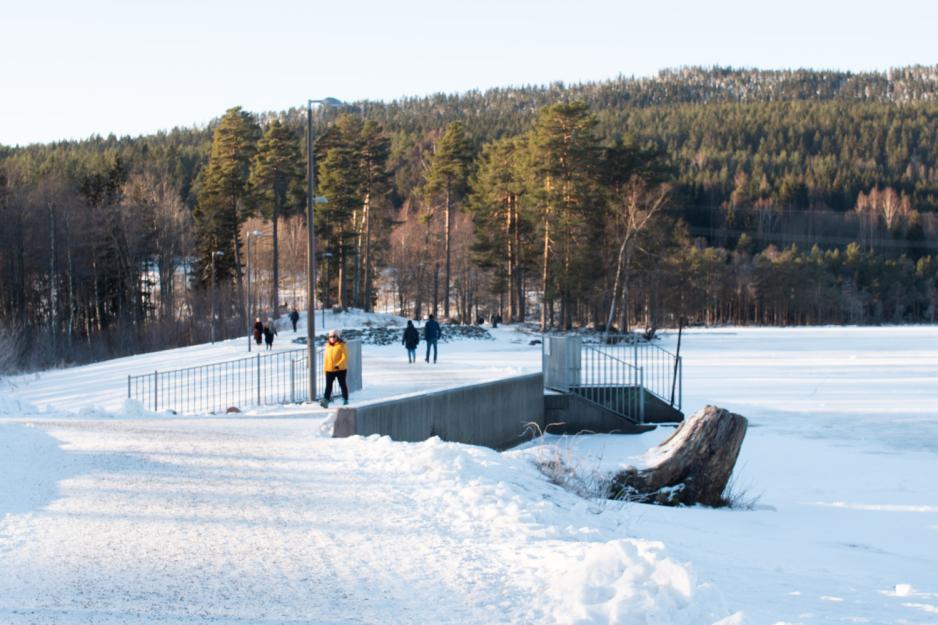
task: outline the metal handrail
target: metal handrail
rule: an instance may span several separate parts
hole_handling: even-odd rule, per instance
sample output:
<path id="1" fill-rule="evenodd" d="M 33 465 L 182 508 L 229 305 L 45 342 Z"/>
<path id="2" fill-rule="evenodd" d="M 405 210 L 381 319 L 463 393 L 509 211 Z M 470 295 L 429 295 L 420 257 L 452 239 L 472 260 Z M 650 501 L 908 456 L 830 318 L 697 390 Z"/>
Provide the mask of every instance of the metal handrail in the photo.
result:
<path id="1" fill-rule="evenodd" d="M 138 375 L 127 375 L 127 398 L 139 401 L 147 408 L 156 412 L 162 409 L 191 414 L 198 414 L 224 411 L 231 407 L 241 407 L 249 405 L 267 405 L 305 402 L 307 398 L 306 372 L 308 368 L 307 349 L 295 349 L 263 354 L 227 361 Z M 321 390 L 325 388 L 323 367 L 317 367 Z M 323 348 L 316 351 L 317 363 L 322 362 Z"/>
<path id="2" fill-rule="evenodd" d="M 656 345 L 632 340 L 612 343 L 584 343 L 581 337 L 574 335 L 561 337 L 545 337 L 542 349 L 542 362 L 545 388 L 566 393 L 573 393 L 602 406 L 624 418 L 640 424 L 645 422 L 646 392 L 649 399 L 659 400 L 680 412 L 683 400 L 683 365 L 682 358 Z"/>
<path id="3" fill-rule="evenodd" d="M 622 364 L 627 367 L 635 369 L 639 368 L 634 365 L 632 365 L 624 360 L 610 354 L 606 353 L 599 349 L 587 344 L 585 347 L 601 353 L 608 358 L 616 361 Z"/>
<path id="4" fill-rule="evenodd" d="M 570 390 L 578 395 L 615 413 L 635 423 L 644 423 L 644 396 L 641 390 L 644 382 L 644 373 L 641 368 L 631 364 L 624 359 L 612 354 L 596 346 L 587 344 L 580 354 L 580 371 Z"/>
<path id="5" fill-rule="evenodd" d="M 611 334 L 606 337 L 621 338 L 621 340 L 617 340 L 613 342 L 608 342 L 608 339 L 602 340 L 598 343 L 601 346 L 632 346 L 637 344 L 643 348 L 655 349 L 676 358 L 676 354 L 654 343 L 643 340 L 638 340 L 635 335 L 623 334 Z M 587 343 L 589 346 L 593 343 Z"/>

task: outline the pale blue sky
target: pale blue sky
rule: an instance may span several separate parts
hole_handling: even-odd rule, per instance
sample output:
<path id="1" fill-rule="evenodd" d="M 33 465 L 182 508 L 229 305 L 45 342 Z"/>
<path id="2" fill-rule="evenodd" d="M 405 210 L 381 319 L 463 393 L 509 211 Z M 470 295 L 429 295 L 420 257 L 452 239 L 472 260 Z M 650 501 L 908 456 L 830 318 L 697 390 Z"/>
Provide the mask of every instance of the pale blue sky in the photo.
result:
<path id="1" fill-rule="evenodd" d="M 938 2 L 904 0 L 837 2 L 814 0 L 741 1 L 483 0 L 459 3 L 440 0 L 273 1 L 215 0 L 5 0 L 0 9 L 0 144 L 13 145 L 100 134 L 141 134 L 172 127 L 204 124 L 235 104 L 253 111 L 280 110 L 304 104 L 307 98 L 390 100 L 404 96 L 514 85 L 609 79 L 619 74 L 645 76 L 667 67 L 712 64 L 769 68 L 801 67 L 870 70 L 910 64 L 938 65 Z"/>

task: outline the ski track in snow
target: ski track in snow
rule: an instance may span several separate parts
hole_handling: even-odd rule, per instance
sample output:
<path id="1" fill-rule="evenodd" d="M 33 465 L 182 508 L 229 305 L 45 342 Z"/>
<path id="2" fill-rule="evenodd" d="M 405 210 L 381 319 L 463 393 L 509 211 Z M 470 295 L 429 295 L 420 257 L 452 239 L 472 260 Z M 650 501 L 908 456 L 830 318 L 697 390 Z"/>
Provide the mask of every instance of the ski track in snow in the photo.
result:
<path id="1" fill-rule="evenodd" d="M 0 624 L 190 623 L 555 623 L 824 625 L 837 622 L 935 624 L 938 608 L 938 496 L 933 483 L 938 457 L 938 328 L 693 329 L 684 335 L 686 411 L 712 402 L 749 416 L 751 426 L 738 463 L 736 481 L 759 499 L 752 511 L 676 509 L 586 501 L 547 483 L 529 460 L 555 445 L 585 473 L 643 462 L 645 450 L 670 432 L 666 428 L 641 436 L 547 437 L 506 453 L 433 440 L 413 445 L 376 437 L 335 440 L 322 436 L 327 413 L 315 407 L 264 408 L 236 417 L 175 417 L 125 409 L 126 374 L 244 356 L 244 339 L 139 356 L 0 382 Z M 365 346 L 365 389 L 354 402 L 538 370 L 541 348 L 528 346 L 529 337 L 507 328 L 496 332 L 497 342 L 462 341 L 440 345 L 440 364 L 406 364 L 401 346 Z M 675 336 L 667 335 L 662 345 L 673 350 Z"/>

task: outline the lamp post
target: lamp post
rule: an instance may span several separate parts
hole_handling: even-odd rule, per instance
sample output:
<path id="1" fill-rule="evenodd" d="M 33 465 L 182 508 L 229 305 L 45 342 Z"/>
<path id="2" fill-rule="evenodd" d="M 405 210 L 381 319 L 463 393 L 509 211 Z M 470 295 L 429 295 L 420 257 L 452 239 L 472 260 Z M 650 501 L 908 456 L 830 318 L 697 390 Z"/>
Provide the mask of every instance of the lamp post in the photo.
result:
<path id="1" fill-rule="evenodd" d="M 322 308 L 322 324 L 324 330 L 325 328 L 325 314 L 327 305 L 329 305 L 330 299 L 329 286 L 328 259 L 333 257 L 332 252 L 323 252 L 322 256 L 326 268 L 324 272 L 325 282 L 325 301 Z"/>
<path id="2" fill-rule="evenodd" d="M 260 230 L 254 230 L 247 233 L 248 250 L 247 251 L 247 304 L 246 308 L 248 311 L 248 333 L 247 338 L 248 348 L 248 352 L 251 352 L 251 347 L 253 323 L 254 314 L 253 310 L 253 301 L 251 291 L 252 250 L 252 240 L 262 236 L 269 236 Z"/>
<path id="3" fill-rule="evenodd" d="M 210 339 L 212 345 L 215 341 L 216 305 L 216 258 L 222 257 L 225 254 L 221 251 L 214 251 L 211 255 L 211 332 Z"/>
<path id="4" fill-rule="evenodd" d="M 315 187 L 314 178 L 313 132 L 312 123 L 312 105 L 317 104 L 337 108 L 343 107 L 344 103 L 334 98 L 327 98 L 320 100 L 308 99 L 307 104 L 307 201 L 306 207 L 308 236 L 307 241 L 307 274 L 306 278 L 307 312 L 307 341 L 308 375 L 308 402 L 314 402 L 316 395 L 315 328 L 315 290 L 316 250 L 314 216 L 314 204 L 325 203 L 325 198 L 317 197 L 313 195 Z"/>

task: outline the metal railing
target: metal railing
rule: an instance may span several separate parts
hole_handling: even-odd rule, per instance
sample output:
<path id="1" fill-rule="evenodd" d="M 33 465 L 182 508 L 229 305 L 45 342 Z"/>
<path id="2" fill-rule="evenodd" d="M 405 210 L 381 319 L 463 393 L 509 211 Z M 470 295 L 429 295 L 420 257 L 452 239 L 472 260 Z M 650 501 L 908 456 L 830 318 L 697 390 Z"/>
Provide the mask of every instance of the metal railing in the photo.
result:
<path id="1" fill-rule="evenodd" d="M 138 375 L 129 375 L 127 379 L 127 397 L 141 402 L 145 408 L 153 411 L 168 410 L 186 414 L 199 414 L 223 412 L 229 408 L 306 402 L 308 398 L 308 358 L 306 348 L 263 354 L 222 362 Z M 347 383 L 351 393 L 362 389 L 362 369 L 361 342 L 357 340 L 346 341 L 349 361 Z M 319 347 L 316 351 L 317 399 L 322 396 L 325 386 L 325 374 L 322 366 L 324 349 Z"/>
<path id="2" fill-rule="evenodd" d="M 641 370 L 644 376 L 640 385 L 666 403 L 680 410 L 682 399 L 682 381 L 681 358 L 653 343 L 636 340 L 628 335 L 615 335 L 598 344 L 586 344 L 587 348 L 597 350 L 626 365 Z"/>
<path id="3" fill-rule="evenodd" d="M 127 381 L 128 398 L 140 401 L 144 407 L 152 411 L 169 410 L 187 414 L 222 412 L 231 407 L 255 406 L 305 402 L 307 398 L 308 357 L 305 348 L 252 356 L 235 360 L 139 375 L 129 375 Z M 324 375 L 318 366 L 318 389 L 324 388 Z M 318 349 L 316 359 L 320 363 L 323 349 Z"/>
<path id="4" fill-rule="evenodd" d="M 596 346 L 587 344 L 583 346 L 581 353 L 581 363 L 579 383 L 570 388 L 578 395 L 612 410 L 639 423 L 644 420 L 644 395 L 640 390 L 644 385 L 644 374 L 643 370 Z"/>
<path id="5" fill-rule="evenodd" d="M 543 344 L 543 365 L 545 388 L 576 394 L 612 410 L 633 421 L 643 423 L 645 416 L 645 392 L 649 393 L 680 412 L 682 403 L 682 365 L 680 357 L 654 344 L 637 340 L 633 335 L 611 335 L 596 343 L 585 343 L 580 336 L 546 337 Z"/>

